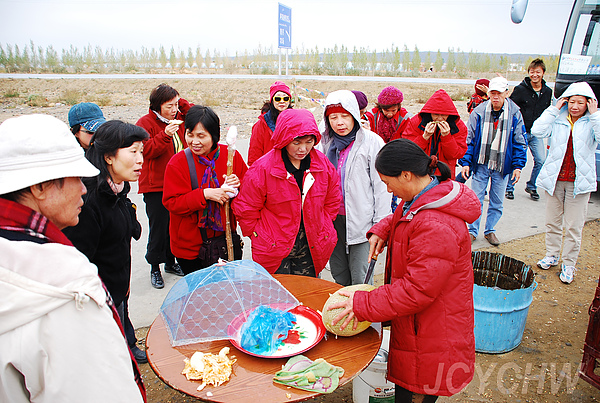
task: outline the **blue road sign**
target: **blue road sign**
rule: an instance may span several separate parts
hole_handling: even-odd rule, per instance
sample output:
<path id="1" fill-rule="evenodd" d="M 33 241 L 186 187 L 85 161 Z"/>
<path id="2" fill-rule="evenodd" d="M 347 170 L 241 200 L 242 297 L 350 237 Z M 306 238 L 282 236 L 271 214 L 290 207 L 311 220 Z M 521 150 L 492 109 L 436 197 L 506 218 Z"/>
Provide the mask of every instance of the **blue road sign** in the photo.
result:
<path id="1" fill-rule="evenodd" d="M 279 37 L 278 46 L 280 48 L 284 48 L 291 49 L 291 8 L 280 3 L 278 5 L 278 39 Z"/>

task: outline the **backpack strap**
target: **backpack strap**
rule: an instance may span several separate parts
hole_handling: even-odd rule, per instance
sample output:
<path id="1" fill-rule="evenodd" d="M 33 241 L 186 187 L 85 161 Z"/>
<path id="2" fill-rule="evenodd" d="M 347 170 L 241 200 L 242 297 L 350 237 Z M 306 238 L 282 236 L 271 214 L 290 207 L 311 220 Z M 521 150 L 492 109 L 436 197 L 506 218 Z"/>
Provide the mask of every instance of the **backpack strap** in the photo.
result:
<path id="1" fill-rule="evenodd" d="M 192 189 L 197 189 L 198 187 L 198 183 L 197 174 L 194 161 L 193 155 L 190 149 L 188 147 L 184 150 L 188 165 L 190 176 L 191 181 Z"/>

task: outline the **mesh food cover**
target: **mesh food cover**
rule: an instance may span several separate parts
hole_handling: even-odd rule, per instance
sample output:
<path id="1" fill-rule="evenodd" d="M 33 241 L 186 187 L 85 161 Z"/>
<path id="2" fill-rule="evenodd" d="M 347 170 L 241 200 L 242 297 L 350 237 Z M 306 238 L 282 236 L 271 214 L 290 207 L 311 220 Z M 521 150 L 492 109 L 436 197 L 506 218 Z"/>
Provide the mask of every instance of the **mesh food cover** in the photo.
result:
<path id="1" fill-rule="evenodd" d="M 276 305 L 283 304 L 292 308 L 300 304 L 298 300 L 260 265 L 250 260 L 238 260 L 230 262 L 221 262 L 183 277 L 171 288 L 160 309 L 160 313 L 165 321 L 172 347 L 216 340 L 228 339 L 228 325 L 243 315 L 245 320 L 254 308 L 263 305 Z"/>

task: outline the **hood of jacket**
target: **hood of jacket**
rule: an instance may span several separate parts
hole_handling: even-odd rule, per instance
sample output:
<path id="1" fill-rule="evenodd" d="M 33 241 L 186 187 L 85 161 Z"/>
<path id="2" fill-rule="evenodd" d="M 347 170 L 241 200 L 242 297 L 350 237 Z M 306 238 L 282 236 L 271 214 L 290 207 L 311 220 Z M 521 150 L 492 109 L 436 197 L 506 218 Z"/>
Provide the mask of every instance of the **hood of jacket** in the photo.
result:
<path id="1" fill-rule="evenodd" d="M 0 264 L 0 293 L 5 303 L 0 304 L 0 335 L 34 321 L 68 303 L 75 302 L 77 309 L 85 309 L 85 304 L 92 300 L 101 307 L 106 303 L 107 295 L 98 276 L 96 266 L 90 263 L 87 258 L 74 247 L 55 243 L 40 244 L 24 241 L 11 241 L 0 237 L 0 254 L 3 258 Z"/>
<path id="2" fill-rule="evenodd" d="M 325 101 L 325 111 L 327 106 L 339 104 L 347 111 L 352 115 L 355 121 L 355 124 L 359 124 L 360 120 L 360 112 L 357 100 L 355 95 L 351 91 L 347 90 L 340 90 L 332 92 L 328 95 Z M 331 128 L 328 120 L 326 116 L 324 110 L 324 120 L 328 133 Z"/>
<path id="3" fill-rule="evenodd" d="M 441 89 L 433 94 L 427 101 L 421 110 L 420 114 L 425 113 L 442 114 L 440 115 L 460 116 L 452 100 L 445 90 Z"/>
<path id="4" fill-rule="evenodd" d="M 411 205 L 408 212 L 401 220 L 411 220 L 420 211 L 430 209 L 435 209 L 442 212 L 456 217 L 468 223 L 474 222 L 481 215 L 481 205 L 475 193 L 468 187 L 460 183 L 450 180 L 446 180 L 423 194 Z"/>
<path id="5" fill-rule="evenodd" d="M 281 149 L 285 147 L 295 139 L 295 138 L 310 135 L 312 135 L 316 137 L 315 145 L 321 141 L 321 134 L 318 129 L 315 119 L 312 113 L 305 109 L 286 109 L 280 113 L 277 119 L 275 130 L 272 137 L 274 148 Z"/>
<path id="6" fill-rule="evenodd" d="M 567 98 L 575 95 L 579 95 L 596 100 L 596 97 L 590 85 L 586 82 L 577 82 L 570 85 L 569 86 L 562 95 L 561 98 Z"/>

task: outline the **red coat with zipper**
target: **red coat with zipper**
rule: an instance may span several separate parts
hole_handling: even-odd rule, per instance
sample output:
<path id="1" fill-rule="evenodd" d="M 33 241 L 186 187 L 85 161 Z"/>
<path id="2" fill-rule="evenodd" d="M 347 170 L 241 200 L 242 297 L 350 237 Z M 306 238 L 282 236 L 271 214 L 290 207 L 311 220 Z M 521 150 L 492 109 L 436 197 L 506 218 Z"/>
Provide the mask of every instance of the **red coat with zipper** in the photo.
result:
<path id="1" fill-rule="evenodd" d="M 248 165 L 251 166 L 254 162 L 273 149 L 274 143 L 272 138 L 273 132 L 266 122 L 263 113 L 252 127 L 252 134 L 249 142 L 248 157 Z"/>
<path id="2" fill-rule="evenodd" d="M 310 153 L 311 163 L 304 177 L 304 200 L 294 176 L 287 172 L 282 157 L 282 149 L 297 137 L 310 134 L 316 137 L 318 143 L 322 139 L 313 116 L 297 117 L 297 110 L 287 109 L 279 115 L 276 129 L 273 135 L 274 148 L 250 167 L 242 183 L 239 195 L 234 199 L 232 206 L 244 235 L 252 238 L 252 259 L 272 274 L 276 271 L 284 258 L 288 256 L 295 242 L 300 226 L 302 214 L 308 243 L 317 276 L 325 266 L 337 242 L 337 236 L 333 224 L 339 210 L 341 195 L 338 174 L 325 155 L 313 148 Z M 308 181 L 314 181 L 309 189 Z"/>
<path id="3" fill-rule="evenodd" d="M 456 161 L 464 156 L 467 150 L 467 146 L 466 139 L 468 131 L 466 126 L 462 121 L 450 96 L 441 88 L 433 94 L 425 104 L 420 113 L 411 118 L 402 136 L 404 138 L 411 140 L 421 147 L 428 155 L 435 154 L 439 160 L 449 165 L 453 180 L 455 177 L 455 173 Z M 448 115 L 447 121 L 450 127 L 450 134 L 445 136 L 441 136 L 439 128 L 436 128 L 434 133 L 429 139 L 425 140 L 423 136 L 426 124 L 432 121 L 431 114 L 435 114 Z"/>
<path id="4" fill-rule="evenodd" d="M 203 241 L 198 223 L 199 217 L 207 206 L 207 201 L 204 196 L 202 183 L 202 178 L 207 166 L 200 163 L 197 157 L 194 158 L 199 188 L 193 190 L 186 155 L 182 150 L 174 156 L 169 162 L 166 169 L 163 196 L 163 204 L 170 214 L 169 230 L 171 250 L 175 257 L 191 260 L 197 258 Z M 223 177 L 227 172 L 227 162 L 228 156 L 227 145 L 219 144 L 220 154 L 215 164 L 215 169 L 219 185 L 223 184 Z M 242 181 L 247 170 L 247 167 L 240 153 L 236 151 L 234 155 L 233 166 L 233 172 Z M 237 228 L 235 216 L 231 214 L 231 226 L 233 232 Z M 225 207 L 221 206 L 221 215 L 223 227 L 225 229 Z M 215 235 L 214 231 L 207 229 L 207 235 L 210 237 Z M 215 149 L 208 156 L 211 160 L 216 153 Z"/>
<path id="5" fill-rule="evenodd" d="M 140 118 L 135 124 L 145 129 L 149 133 L 149 138 L 144 141 L 144 161 L 139 181 L 139 188 L 138 193 L 163 192 L 165 170 L 168 163 L 175 153 L 175 147 L 172 138 L 164 132 L 167 124 L 158 119 L 154 111 L 149 110 L 149 113 Z M 179 98 L 179 111 L 175 119 L 184 121 L 188 111 L 193 104 L 182 98 Z M 177 132 L 185 149 L 185 124 L 180 124 Z"/>
<path id="6" fill-rule="evenodd" d="M 398 206 L 396 212 L 373 226 L 368 235 L 375 234 L 387 241 L 388 252 L 385 273 L 385 284 L 370 292 L 357 291 L 354 295 L 353 310 L 358 320 L 377 322 L 392 321 L 388 367 L 388 380 L 416 393 L 449 396 L 457 393 L 473 379 L 475 358 L 473 290 L 474 281 L 471 259 L 471 243 L 465 222 L 472 222 L 480 215 L 481 209 L 478 199 L 468 187 L 448 179 L 426 192 L 410 206 L 409 213 L 402 217 L 403 205 Z"/>
<path id="7" fill-rule="evenodd" d="M 396 129 L 394 133 L 391 137 L 389 141 L 401 138 L 402 134 L 406 128 L 412 115 L 406 109 L 401 107 L 398 111 L 392 118 L 396 123 Z M 380 109 L 376 107 L 377 108 L 373 108 L 371 112 L 366 112 L 365 114 L 370 124 L 370 130 L 375 133 L 379 134 L 377 130 L 377 123 L 379 119 L 385 119 L 385 117 Z"/>

